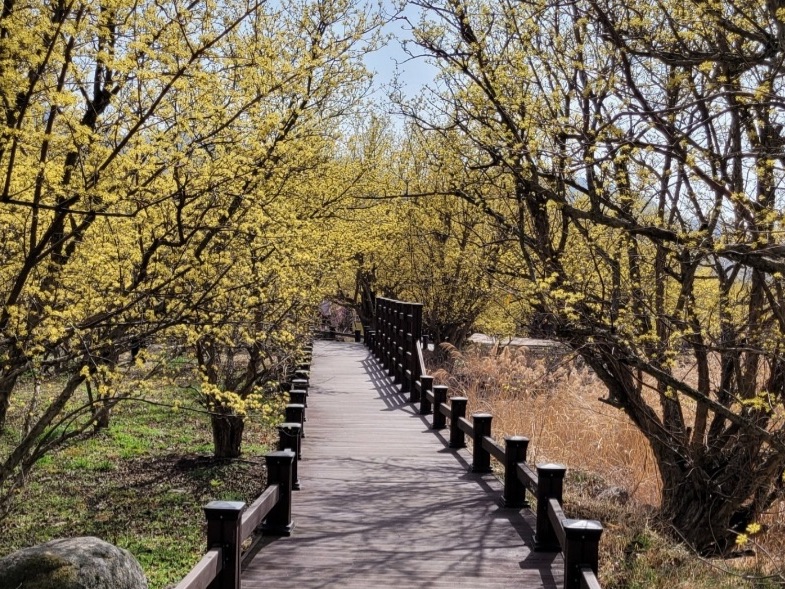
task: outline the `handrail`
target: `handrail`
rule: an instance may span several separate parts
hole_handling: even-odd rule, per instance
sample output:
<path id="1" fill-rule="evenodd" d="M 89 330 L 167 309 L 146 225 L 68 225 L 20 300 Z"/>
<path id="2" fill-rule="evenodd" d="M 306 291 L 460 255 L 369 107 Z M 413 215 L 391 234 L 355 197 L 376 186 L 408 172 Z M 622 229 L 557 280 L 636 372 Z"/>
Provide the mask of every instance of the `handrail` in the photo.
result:
<path id="1" fill-rule="evenodd" d="M 275 484 L 268 487 L 254 502 L 244 513 L 242 517 L 240 535 L 243 540 L 249 537 L 256 528 L 261 524 L 264 519 L 272 510 L 280 499 L 280 485 Z"/>
<path id="2" fill-rule="evenodd" d="M 481 441 L 483 449 L 489 453 L 492 457 L 499 461 L 503 463 L 505 455 L 505 449 L 496 443 L 494 439 L 488 436 L 484 436 Z"/>
<path id="3" fill-rule="evenodd" d="M 420 370 L 420 374 L 426 374 L 427 372 L 424 359 L 423 347 L 422 340 L 418 339 L 416 343 L 416 347 L 418 362 Z"/>
<path id="4" fill-rule="evenodd" d="M 454 448 L 466 447 L 465 436 L 473 440 L 471 472 L 480 473 L 491 472 L 491 457 L 499 462 L 504 470 L 504 488 L 501 505 L 511 508 L 530 507 L 526 495 L 527 490 L 537 498 L 534 550 L 564 552 L 564 589 L 602 589 L 597 579 L 599 538 L 604 530 L 599 522 L 591 520 L 573 520 L 566 517 L 562 509 L 562 491 L 566 468 L 556 464 L 539 464 L 534 470 L 525 463 L 529 439 L 521 436 L 508 436 L 503 447 L 491 436 L 492 415 L 484 413 L 475 413 L 469 421 L 466 417 L 467 398 L 461 397 L 447 398 L 446 387 L 433 384 L 433 377 L 426 374 L 421 341 L 403 328 L 405 317 L 413 327 L 415 315 L 422 313 L 422 305 L 378 298 L 377 303 L 377 330 L 370 336 L 369 344 L 376 357 L 394 379 L 394 384 L 401 384 L 401 392 L 410 391 L 409 402 L 420 404 L 420 415 L 433 414 L 431 428 L 437 430 L 450 427 L 449 447 Z M 410 352 L 406 347 L 407 340 L 415 344 Z M 417 360 L 404 369 L 404 363 L 410 359 Z"/>
<path id="5" fill-rule="evenodd" d="M 202 558 L 180 582 L 176 585 L 175 589 L 207 589 L 210 584 L 222 570 L 222 547 L 216 547 L 209 550 Z"/>
<path id="6" fill-rule="evenodd" d="M 582 567 L 580 570 L 580 589 L 602 589 L 600 584 L 594 571 L 590 568 L 586 567 Z"/>
<path id="7" fill-rule="evenodd" d="M 548 518 L 557 538 L 559 542 L 560 546 L 564 547 L 566 544 L 565 520 L 567 519 L 557 498 L 550 498 L 547 503 L 548 513 Z"/>

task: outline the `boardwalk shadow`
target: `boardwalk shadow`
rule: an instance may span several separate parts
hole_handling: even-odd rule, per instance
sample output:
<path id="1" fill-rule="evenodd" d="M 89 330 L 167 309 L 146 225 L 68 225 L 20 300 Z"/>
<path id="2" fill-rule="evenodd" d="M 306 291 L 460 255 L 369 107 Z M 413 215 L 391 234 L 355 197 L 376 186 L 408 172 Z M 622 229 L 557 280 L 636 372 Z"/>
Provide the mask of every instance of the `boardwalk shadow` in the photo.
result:
<path id="1" fill-rule="evenodd" d="M 492 475 L 479 475 L 471 472 L 470 456 L 466 450 L 449 448 L 449 439 L 444 435 L 445 430 L 432 429 L 432 416 L 420 415 L 418 407 L 409 401 L 409 394 L 401 391 L 399 385 L 395 385 L 388 371 L 384 369 L 370 351 L 362 364 L 381 400 L 383 400 L 388 410 L 400 411 L 420 421 L 423 426 L 423 432 L 428 432 L 440 441 L 443 447 L 437 452 L 453 455 L 456 463 L 456 480 L 472 480 L 482 493 L 493 498 L 496 503 L 500 504 L 502 492 L 501 482 Z M 533 546 L 534 526 L 535 518 L 533 512 L 499 508 L 488 515 L 495 520 L 506 520 L 527 546 Z M 530 551 L 526 558 L 518 563 L 521 569 L 535 569 L 543 574 L 544 587 L 556 587 L 556 580 L 553 576 L 552 569 L 554 561 L 561 558 L 557 553 L 537 553 Z M 452 504 L 458 514 L 462 508 L 469 508 L 469 505 L 460 506 Z"/>

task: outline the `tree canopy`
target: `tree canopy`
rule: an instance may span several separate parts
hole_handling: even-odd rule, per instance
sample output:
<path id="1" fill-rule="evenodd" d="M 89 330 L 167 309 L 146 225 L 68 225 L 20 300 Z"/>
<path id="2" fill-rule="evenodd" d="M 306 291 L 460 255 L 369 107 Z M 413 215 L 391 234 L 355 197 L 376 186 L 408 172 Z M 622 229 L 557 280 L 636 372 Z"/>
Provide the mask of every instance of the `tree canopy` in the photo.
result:
<path id="1" fill-rule="evenodd" d="M 199 397 L 212 416 L 218 455 L 237 456 L 244 419 L 285 374 L 320 300 L 331 299 L 355 305 L 365 321 L 373 321 L 372 293 L 424 301 L 426 326 L 437 339 L 459 343 L 475 326 L 558 338 L 580 355 L 609 388 L 608 402 L 627 414 L 651 442 L 664 483 L 662 512 L 682 537 L 706 554 L 726 554 L 737 535 L 781 495 L 785 456 L 785 255 L 783 210 L 785 7 L 775 0 L 535 0 L 524 2 L 477 0 L 416 0 L 424 18 L 414 23 L 412 54 L 425 55 L 441 73 L 416 99 L 395 104 L 408 122 L 392 128 L 370 102 L 370 78 L 361 57 L 379 42 L 382 14 L 359 0 L 206 1 L 4 1 L 0 22 L 0 301 L 0 433 L 23 380 L 57 377 L 60 391 L 44 406 L 31 410 L 12 452 L 0 457 L 0 497 L 10 497 L 23 475 L 46 451 L 90 432 L 128 392 L 115 385 L 142 350 L 188 349 L 200 366 Z"/>

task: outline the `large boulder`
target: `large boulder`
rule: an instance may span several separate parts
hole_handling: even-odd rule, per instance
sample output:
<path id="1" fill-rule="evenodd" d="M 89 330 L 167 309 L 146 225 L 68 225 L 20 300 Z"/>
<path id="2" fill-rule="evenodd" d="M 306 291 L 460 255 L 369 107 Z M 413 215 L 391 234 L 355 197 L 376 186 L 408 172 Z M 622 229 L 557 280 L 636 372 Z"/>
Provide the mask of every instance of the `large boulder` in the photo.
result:
<path id="1" fill-rule="evenodd" d="M 147 589 L 146 579 L 139 563 L 129 552 L 94 537 L 78 537 L 65 539 L 56 539 L 40 545 L 20 550 L 0 559 L 0 589 Z"/>

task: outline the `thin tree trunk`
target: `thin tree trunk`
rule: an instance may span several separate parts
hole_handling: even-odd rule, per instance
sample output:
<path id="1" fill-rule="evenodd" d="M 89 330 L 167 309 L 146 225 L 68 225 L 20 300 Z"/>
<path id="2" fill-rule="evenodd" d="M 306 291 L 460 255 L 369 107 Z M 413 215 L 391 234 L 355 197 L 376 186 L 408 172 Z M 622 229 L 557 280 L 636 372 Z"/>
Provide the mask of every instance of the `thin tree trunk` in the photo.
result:
<path id="1" fill-rule="evenodd" d="M 214 456 L 217 458 L 236 458 L 240 456 L 241 450 L 242 439 L 244 428 L 244 419 L 236 415 L 231 415 L 213 414 L 211 418 L 212 429 L 214 445 Z"/>

